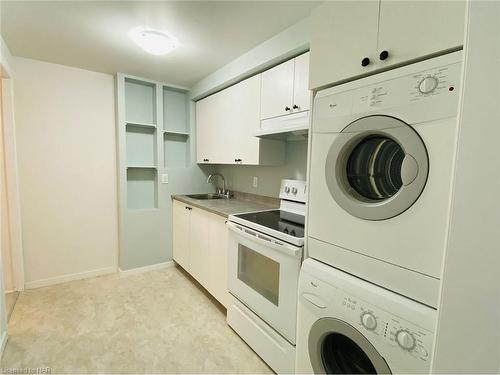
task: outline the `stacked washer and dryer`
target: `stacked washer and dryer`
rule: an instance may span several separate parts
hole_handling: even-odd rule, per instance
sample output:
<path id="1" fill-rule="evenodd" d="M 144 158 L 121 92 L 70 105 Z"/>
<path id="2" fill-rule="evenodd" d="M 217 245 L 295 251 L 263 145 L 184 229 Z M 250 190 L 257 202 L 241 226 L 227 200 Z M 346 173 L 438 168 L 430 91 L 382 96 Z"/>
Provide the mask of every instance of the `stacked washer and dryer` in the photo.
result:
<path id="1" fill-rule="evenodd" d="M 382 73 L 321 91 L 315 95 L 311 147 L 307 241 L 308 258 L 303 264 L 300 276 L 296 367 L 297 373 L 429 373 L 437 314 L 437 307 L 450 204 L 451 187 L 457 132 L 457 118 L 462 55 L 459 51 Z"/>

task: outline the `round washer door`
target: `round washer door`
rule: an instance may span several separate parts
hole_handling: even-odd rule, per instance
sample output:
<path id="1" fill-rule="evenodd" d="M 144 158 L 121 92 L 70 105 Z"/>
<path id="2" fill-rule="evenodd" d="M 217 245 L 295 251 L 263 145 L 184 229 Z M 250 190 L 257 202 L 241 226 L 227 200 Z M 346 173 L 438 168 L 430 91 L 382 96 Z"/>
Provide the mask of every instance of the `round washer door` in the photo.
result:
<path id="1" fill-rule="evenodd" d="M 350 214 L 363 219 L 372 220 L 384 220 L 399 215 L 413 205 L 423 191 L 427 180 L 429 165 L 426 148 L 420 136 L 407 124 L 401 120 L 388 116 L 377 115 L 361 118 L 351 123 L 336 137 L 328 152 L 325 167 L 326 182 L 331 195 L 339 205 Z"/>
<path id="2" fill-rule="evenodd" d="M 315 374 L 390 374 L 391 372 L 386 362 L 373 346 L 360 332 L 350 325 L 340 320 L 333 318 L 322 318 L 315 322 L 311 328 L 308 341 L 309 355 L 312 367 Z"/>

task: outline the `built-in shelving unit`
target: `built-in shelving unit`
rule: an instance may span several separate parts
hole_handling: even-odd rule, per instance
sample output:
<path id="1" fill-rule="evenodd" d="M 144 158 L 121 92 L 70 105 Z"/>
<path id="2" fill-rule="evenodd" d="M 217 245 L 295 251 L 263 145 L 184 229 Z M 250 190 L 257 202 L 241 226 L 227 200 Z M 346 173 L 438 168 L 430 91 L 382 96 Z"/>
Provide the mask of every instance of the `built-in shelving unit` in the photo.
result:
<path id="1" fill-rule="evenodd" d="M 186 95 L 186 90 L 171 87 L 163 83 L 117 73 L 116 83 L 117 91 L 117 124 L 119 171 L 119 195 L 120 269 L 128 269 L 168 261 L 172 242 L 169 236 L 170 210 L 170 195 L 172 190 L 178 183 L 176 176 L 186 174 L 183 170 L 190 167 L 190 148 L 189 101 Z"/>
<path id="2" fill-rule="evenodd" d="M 188 124 L 187 120 L 188 110 L 188 103 L 186 93 L 181 91 L 172 89 L 164 86 L 163 89 L 163 136 L 164 168 L 172 168 L 185 167 L 189 164 L 190 144 L 189 133 L 187 129 Z"/>
<path id="3" fill-rule="evenodd" d="M 154 83 L 129 78 L 125 78 L 124 82 L 125 116 L 125 128 L 126 142 L 125 147 L 127 174 L 126 172 L 127 186 L 127 208 L 131 210 L 140 209 L 157 209 L 157 173 L 154 169 L 158 166 L 157 137 L 157 120 L 156 87 Z"/>

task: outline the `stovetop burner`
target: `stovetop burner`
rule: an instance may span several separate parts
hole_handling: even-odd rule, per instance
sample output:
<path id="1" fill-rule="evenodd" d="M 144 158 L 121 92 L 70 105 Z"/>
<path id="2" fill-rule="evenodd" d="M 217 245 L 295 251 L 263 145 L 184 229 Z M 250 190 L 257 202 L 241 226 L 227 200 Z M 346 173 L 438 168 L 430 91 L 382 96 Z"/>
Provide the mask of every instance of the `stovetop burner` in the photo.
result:
<path id="1" fill-rule="evenodd" d="M 300 238 L 304 238 L 304 216 L 281 210 L 273 210 L 269 211 L 264 211 L 233 215 L 236 217 L 280 232 L 293 237 Z"/>

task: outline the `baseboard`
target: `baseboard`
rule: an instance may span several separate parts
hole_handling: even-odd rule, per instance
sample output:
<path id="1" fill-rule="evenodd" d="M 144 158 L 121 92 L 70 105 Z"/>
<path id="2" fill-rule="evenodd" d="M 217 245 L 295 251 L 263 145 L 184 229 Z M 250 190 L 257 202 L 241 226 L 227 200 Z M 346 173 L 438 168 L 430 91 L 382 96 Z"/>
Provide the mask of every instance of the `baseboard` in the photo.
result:
<path id="1" fill-rule="evenodd" d="M 27 282 L 25 286 L 26 289 L 31 289 L 43 287 L 66 282 L 71 281 L 78 280 L 95 277 L 108 274 L 116 273 L 117 269 L 116 267 L 108 267 L 100 269 L 78 273 L 66 275 L 59 276 L 35 281 Z"/>
<path id="2" fill-rule="evenodd" d="M 1 361 L 4 351 L 7 341 L 8 337 L 7 331 L 6 331 L 2 333 L 0 345 L 0 359 Z"/>
<path id="3" fill-rule="evenodd" d="M 175 264 L 173 260 L 165 262 L 151 265 L 136 268 L 125 270 L 121 270 L 123 269 L 119 268 L 119 272 L 121 276 L 125 276 L 144 273 L 155 270 L 157 270 L 165 268 L 173 267 Z"/>

